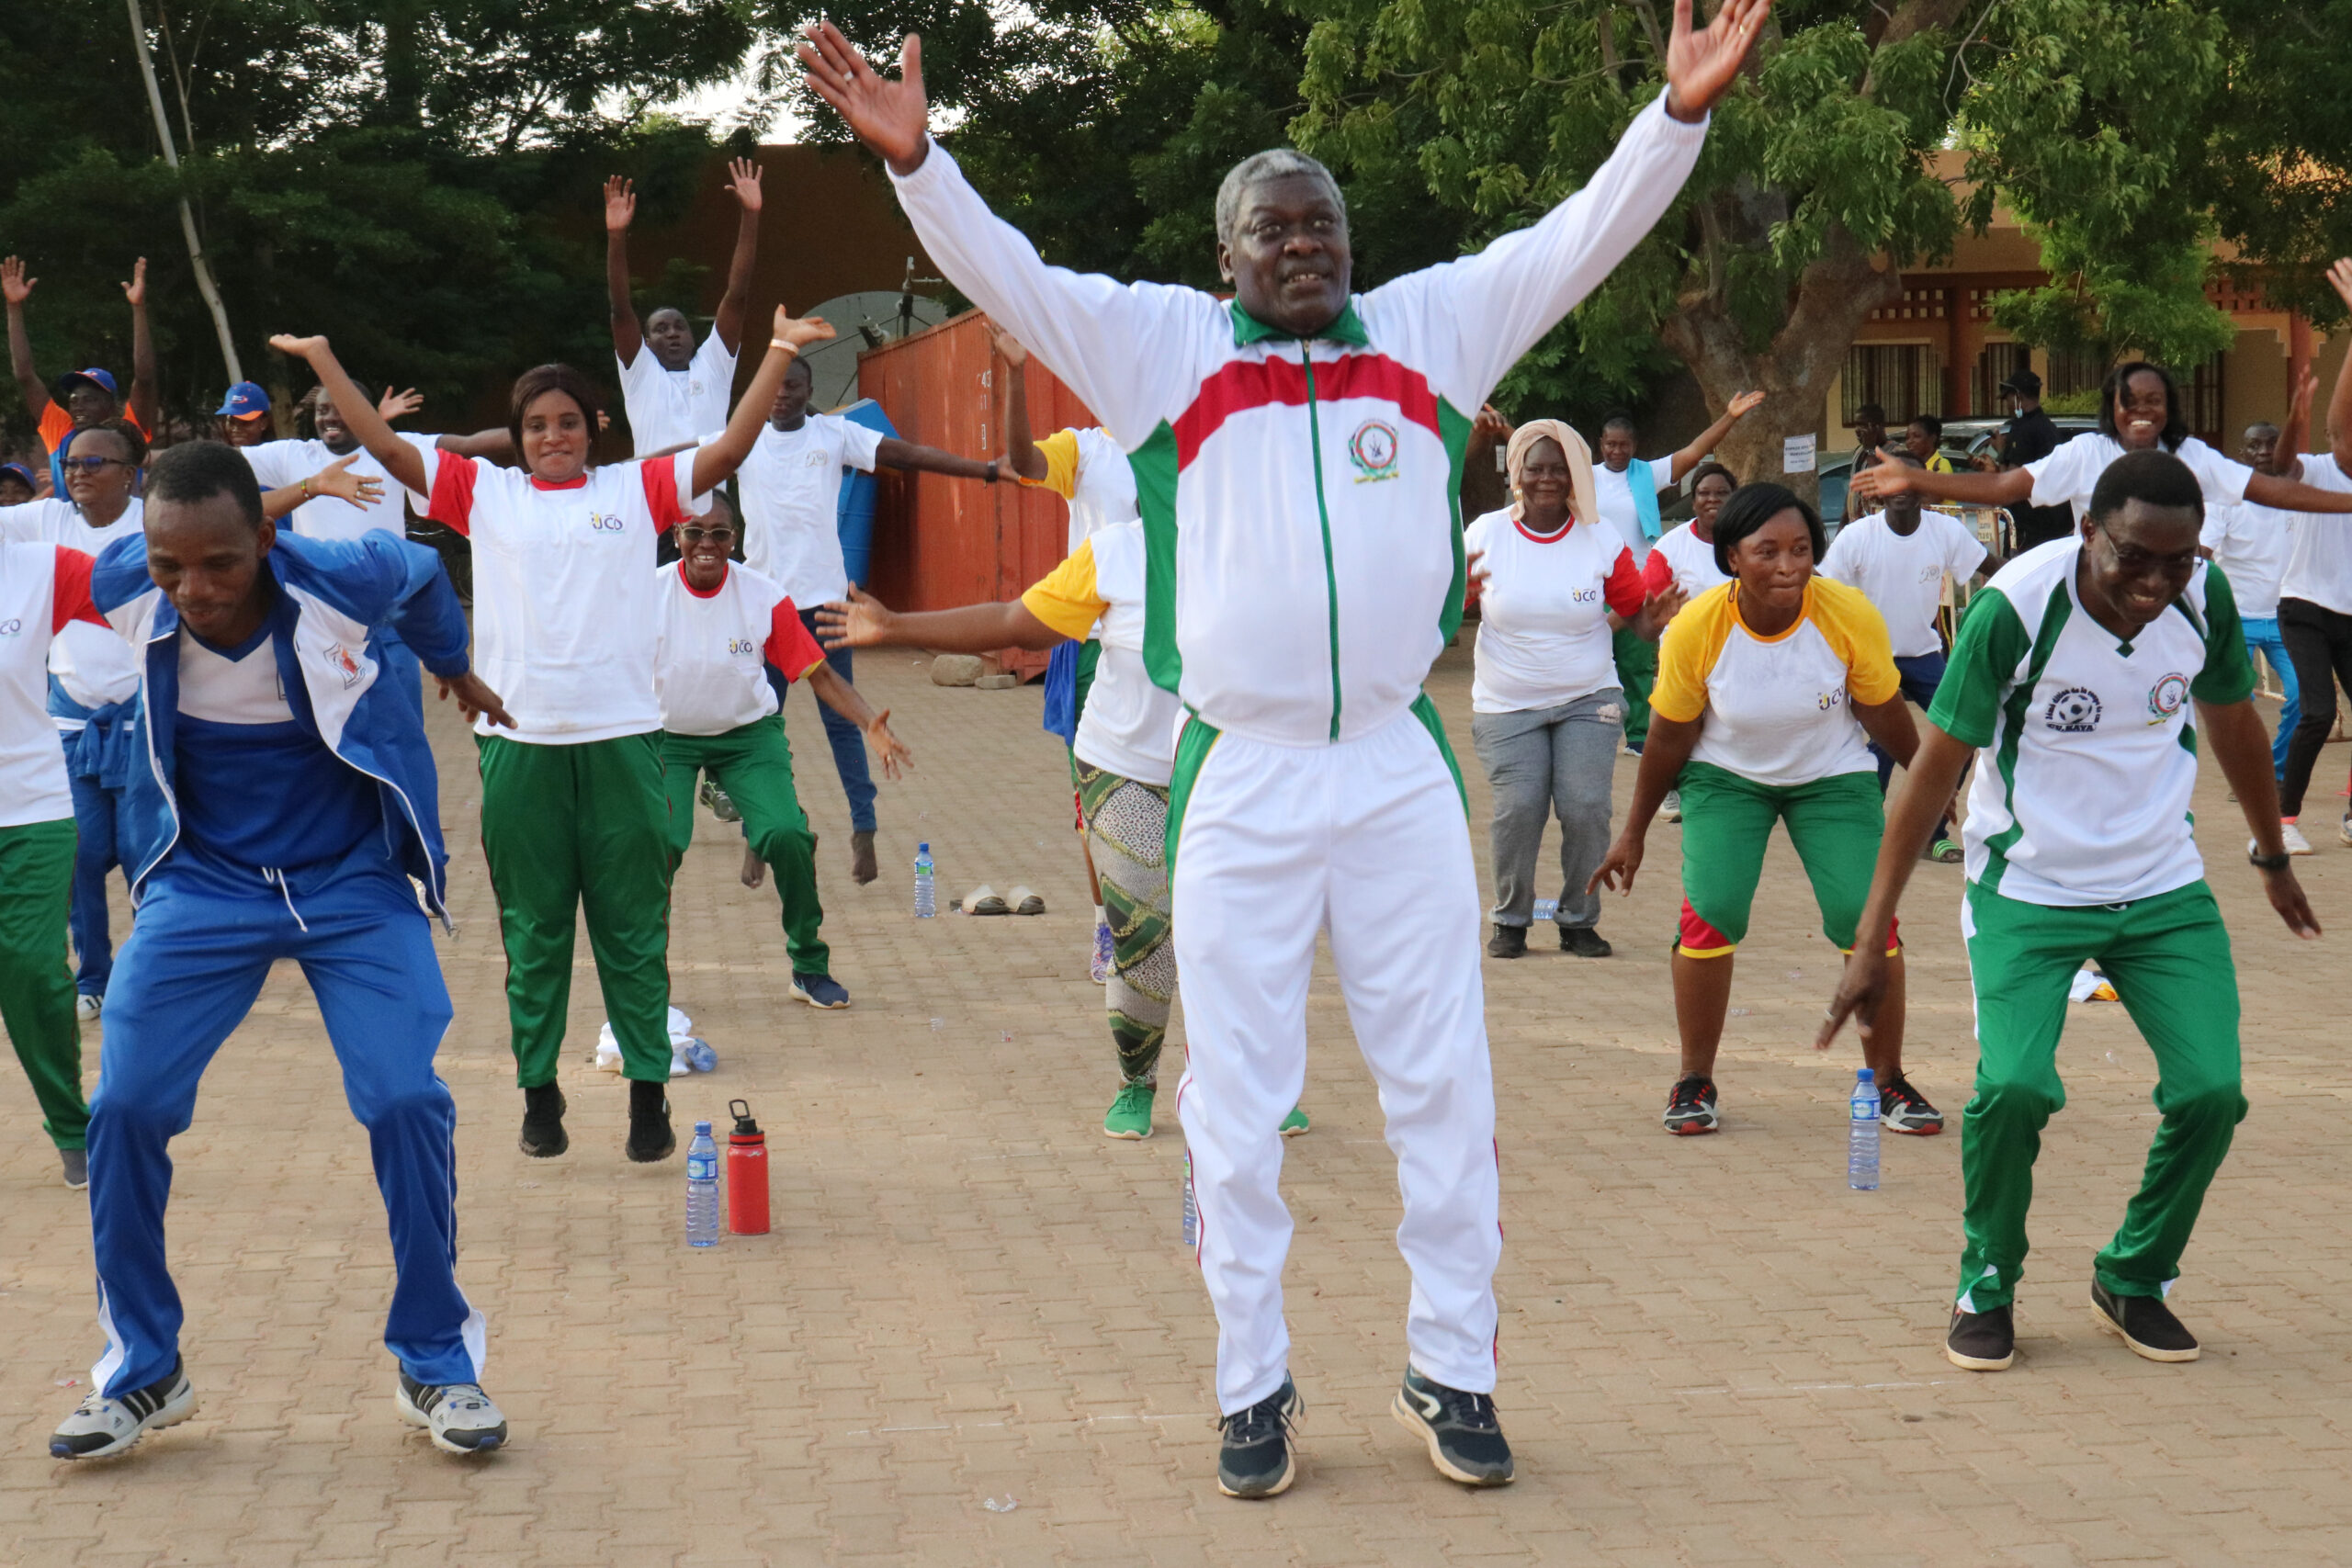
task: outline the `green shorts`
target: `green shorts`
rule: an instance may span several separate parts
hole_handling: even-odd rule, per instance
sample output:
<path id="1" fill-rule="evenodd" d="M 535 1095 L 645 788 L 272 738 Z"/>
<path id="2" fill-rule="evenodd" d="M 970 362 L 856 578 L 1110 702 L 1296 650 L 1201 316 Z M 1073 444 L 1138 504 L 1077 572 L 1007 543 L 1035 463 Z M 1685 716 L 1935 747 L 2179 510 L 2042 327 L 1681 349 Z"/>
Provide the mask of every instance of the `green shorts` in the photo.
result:
<path id="1" fill-rule="evenodd" d="M 1769 838 L 1775 820 L 1783 821 L 1815 892 L 1825 935 L 1842 951 L 1849 951 L 1871 885 L 1883 833 L 1883 809 L 1873 771 L 1837 774 L 1795 786 L 1758 784 L 1713 764 L 1692 761 L 1679 776 L 1682 812 L 1684 900 L 1677 952 L 1692 959 L 1728 956 L 1745 935 Z"/>

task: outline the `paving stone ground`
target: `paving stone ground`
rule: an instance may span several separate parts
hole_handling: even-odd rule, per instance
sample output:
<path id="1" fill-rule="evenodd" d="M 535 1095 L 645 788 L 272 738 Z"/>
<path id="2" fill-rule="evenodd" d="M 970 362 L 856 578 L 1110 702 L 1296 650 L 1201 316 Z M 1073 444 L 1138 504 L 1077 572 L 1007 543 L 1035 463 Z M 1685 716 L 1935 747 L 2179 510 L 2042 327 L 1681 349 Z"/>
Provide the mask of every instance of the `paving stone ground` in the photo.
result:
<path id="1" fill-rule="evenodd" d="M 2075 1007 L 2062 1060 L 2071 1097 L 2046 1140 L 2017 1368 L 1996 1377 L 1955 1372 L 1938 1348 L 1957 1262 L 1960 1139 L 1890 1140 L 1883 1191 L 1845 1190 L 1842 1118 L 1854 1059 L 1808 1048 L 1835 964 L 1784 842 L 1773 850 L 1721 1064 L 1725 1133 L 1674 1141 L 1657 1123 L 1676 1059 L 1666 969 L 1679 834 L 1660 827 L 1639 892 L 1604 918 L 1616 957 L 1487 962 L 1505 1181 L 1500 1401 L 1521 1481 L 1476 1495 L 1440 1479 L 1385 1408 L 1404 1359 L 1394 1165 L 1325 960 L 1311 1008 L 1310 1135 L 1288 1145 L 1285 1184 L 1299 1226 L 1286 1277 L 1305 1416 L 1301 1483 L 1270 1505 L 1215 1494 L 1211 1312 L 1179 1235 L 1182 1136 L 1112 1144 L 1097 1129 L 1114 1085 L 1058 745 L 1038 729 L 1039 694 L 933 689 L 911 655 L 863 660 L 859 684 L 892 707 L 919 770 L 883 795 L 883 881 L 851 886 L 843 806 L 805 694 L 790 716 L 849 1012 L 820 1014 L 791 1002 L 773 893 L 740 887 L 733 835 L 705 814 L 675 893 L 673 995 L 718 1050 L 720 1068 L 673 1089 L 682 1119 L 747 1098 L 771 1131 L 775 1232 L 692 1253 L 683 1246 L 683 1166 L 624 1162 L 625 1091 L 586 1061 L 601 1013 L 582 940 L 564 1072 L 573 1149 L 554 1163 L 523 1157 L 469 741 L 436 710 L 459 935 L 440 944 L 458 1013 L 442 1061 L 459 1104 L 461 1280 L 492 1325 L 488 1384 L 513 1421 L 513 1447 L 478 1462 L 449 1460 L 396 1421 L 380 1326 L 390 1280 L 380 1204 L 307 987 L 284 965 L 214 1066 L 178 1160 L 170 1232 L 200 1412 L 119 1461 L 57 1465 L 43 1444 L 97 1354 L 85 1200 L 62 1188 L 21 1080 L 6 1074 L 0 1184 L 0 1562 L 123 1568 L 147 1564 L 1005 1564 L 2331 1563 L 2352 1559 L 2352 1393 L 2343 954 L 2352 935 L 2352 854 L 2328 833 L 2303 872 L 2330 938 L 2294 943 L 2263 905 L 2218 778 L 2199 797 L 2240 962 L 2251 1113 L 2212 1194 L 2174 1303 L 2208 1347 L 2193 1366 L 2147 1364 L 2093 1329 L 2085 1300 L 2090 1258 L 2118 1219 L 2153 1128 L 2151 1060 L 2117 1006 Z M 1956 1117 L 1973 1059 L 1954 868 L 1923 867 L 1909 908 L 1915 1077 Z M 933 841 L 945 893 L 1027 882 L 1047 897 L 1043 919 L 911 920 L 906 869 L 918 837 Z M 1432 678 L 1482 822 L 1488 802 L 1468 743 L 1467 643 Z"/>

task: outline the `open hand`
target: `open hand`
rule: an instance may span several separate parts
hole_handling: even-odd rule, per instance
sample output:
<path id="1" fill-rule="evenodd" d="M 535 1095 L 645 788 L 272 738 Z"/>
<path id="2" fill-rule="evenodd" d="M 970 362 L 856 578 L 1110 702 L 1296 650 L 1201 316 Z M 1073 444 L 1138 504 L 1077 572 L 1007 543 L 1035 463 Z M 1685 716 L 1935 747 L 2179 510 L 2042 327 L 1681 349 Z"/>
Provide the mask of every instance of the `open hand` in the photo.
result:
<path id="1" fill-rule="evenodd" d="M 380 399 L 377 410 L 379 416 L 388 423 L 421 408 L 424 400 L 413 388 L 401 391 L 395 391 L 388 388 Z"/>
<path id="2" fill-rule="evenodd" d="M 895 82 L 881 76 L 831 20 L 810 27 L 795 51 L 808 71 L 808 85 L 838 111 L 863 142 L 901 176 L 914 173 L 928 150 L 927 101 L 921 71 L 920 36 L 908 33 L 901 48 L 901 77 Z"/>
<path id="3" fill-rule="evenodd" d="M 1875 460 L 1870 466 L 1855 468 L 1849 480 L 1852 493 L 1862 502 L 1876 503 L 1888 497 L 1911 492 L 1914 489 L 1912 475 L 1920 471 L 1897 463 L 1882 449 L 1874 455 Z"/>
<path id="4" fill-rule="evenodd" d="M 307 360 L 314 354 L 325 351 L 329 348 L 328 339 L 323 335 L 299 336 L 292 334 L 280 333 L 272 335 L 268 341 L 268 347 L 289 356 Z"/>
<path id="5" fill-rule="evenodd" d="M 355 452 L 330 464 L 309 479 L 308 488 L 312 496 L 334 496 L 358 507 L 372 506 L 381 500 L 383 490 L 382 480 L 375 476 L 355 475 L 348 470 L 360 454 Z"/>
<path id="6" fill-rule="evenodd" d="M 440 699 L 447 700 L 455 697 L 462 716 L 469 724 L 479 716 L 487 716 L 494 727 L 517 728 L 516 721 L 505 710 L 498 694 L 485 684 L 478 674 L 470 671 L 454 679 L 437 677 Z"/>
<path id="7" fill-rule="evenodd" d="M 739 158 L 730 160 L 729 166 L 729 179 L 727 187 L 745 212 L 759 212 L 763 205 L 762 168 L 754 160 Z"/>
<path id="8" fill-rule="evenodd" d="M 888 728 L 889 710 L 885 709 L 877 714 L 866 730 L 867 739 L 880 762 L 886 778 L 896 780 L 901 776 L 902 770 L 912 766 L 911 753 Z"/>
<path id="9" fill-rule="evenodd" d="M 800 319 L 792 317 L 784 307 L 778 306 L 775 314 L 773 334 L 775 338 L 791 345 L 797 352 L 810 343 L 832 339 L 836 336 L 835 329 L 821 318 L 814 317 Z"/>
<path id="10" fill-rule="evenodd" d="M 1645 846 L 1643 838 L 1622 831 L 1611 846 L 1600 866 L 1589 880 L 1585 893 L 1591 895 L 1605 886 L 1629 896 L 1644 859 Z"/>
<path id="11" fill-rule="evenodd" d="M 1735 419 L 1743 418 L 1765 401 L 1765 393 L 1760 390 L 1747 390 L 1736 395 L 1727 403 L 1727 412 Z"/>
<path id="12" fill-rule="evenodd" d="M 2289 414 L 2289 424 L 2307 423 L 2311 405 L 2318 387 L 2318 377 L 2307 365 L 2302 377 L 2291 392 Z M 2290 461 L 2298 455 L 2281 450 L 2278 455 L 2282 461 Z"/>
<path id="13" fill-rule="evenodd" d="M 1692 30 L 1692 0 L 1676 0 L 1666 62 L 1668 115 L 1690 124 L 1705 117 L 1739 73 L 1770 11 L 1770 0 L 1724 0 L 1708 28 Z"/>
<path id="14" fill-rule="evenodd" d="M 121 285 L 128 303 L 135 310 L 143 308 L 147 301 L 147 288 L 146 282 L 147 258 L 140 257 L 135 261 L 132 278 L 128 282 Z"/>
<path id="15" fill-rule="evenodd" d="M 1011 333 L 1001 329 L 991 320 L 987 325 L 994 349 L 1012 367 L 1019 368 L 1024 367 L 1027 355 L 1025 348 Z"/>
<path id="16" fill-rule="evenodd" d="M 1664 589 L 1647 598 L 1638 615 L 1644 632 L 1652 637 L 1657 636 L 1687 603 L 1688 597 L 1678 581 L 1670 583 Z"/>
<path id="17" fill-rule="evenodd" d="M 1474 440 L 1485 439 L 1498 443 L 1507 443 L 1513 431 L 1512 423 L 1490 403 L 1482 405 L 1474 422 L 1472 434 Z"/>
<path id="18" fill-rule="evenodd" d="M 2325 275 L 2327 281 L 2348 308 L 2352 306 L 2352 256 L 2337 259 L 2329 268 Z"/>
<path id="19" fill-rule="evenodd" d="M 607 178 L 604 186 L 605 225 L 607 232 L 627 231 L 632 224 L 636 205 L 632 181 L 623 176 L 615 175 Z"/>
<path id="20" fill-rule="evenodd" d="M 28 299 L 39 279 L 27 277 L 21 258 L 11 254 L 0 262 L 0 295 L 9 306 L 21 306 Z"/>
<path id="21" fill-rule="evenodd" d="M 833 602 L 819 606 L 814 616 L 817 637 L 828 649 L 880 645 L 887 641 L 892 613 L 888 607 L 856 585 L 849 585 L 847 600 Z"/>

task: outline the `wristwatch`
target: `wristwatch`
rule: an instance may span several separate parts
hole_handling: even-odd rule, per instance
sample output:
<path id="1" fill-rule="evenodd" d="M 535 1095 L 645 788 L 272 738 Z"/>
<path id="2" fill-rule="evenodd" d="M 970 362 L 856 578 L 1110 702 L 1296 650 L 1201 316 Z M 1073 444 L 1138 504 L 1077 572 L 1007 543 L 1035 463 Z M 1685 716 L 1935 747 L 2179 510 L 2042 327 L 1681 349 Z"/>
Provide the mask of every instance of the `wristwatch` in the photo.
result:
<path id="1" fill-rule="evenodd" d="M 2290 864 L 2291 857 L 2290 853 L 2283 852 L 2274 855 L 2264 855 L 2255 852 L 2250 849 L 2247 856 L 2250 864 L 2262 871 L 2272 872 L 2285 869 Z"/>

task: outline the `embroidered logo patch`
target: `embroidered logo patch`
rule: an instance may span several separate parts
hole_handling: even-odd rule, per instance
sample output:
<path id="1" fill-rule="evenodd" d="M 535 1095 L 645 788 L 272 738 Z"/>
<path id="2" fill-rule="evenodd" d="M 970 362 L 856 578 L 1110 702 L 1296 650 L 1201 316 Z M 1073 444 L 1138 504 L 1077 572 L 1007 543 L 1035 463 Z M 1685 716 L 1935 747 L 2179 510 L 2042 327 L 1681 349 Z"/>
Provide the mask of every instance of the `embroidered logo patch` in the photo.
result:
<path id="1" fill-rule="evenodd" d="M 339 675 L 345 689 L 355 686 L 361 678 L 362 671 L 356 659 L 344 645 L 338 643 L 331 646 L 326 651 L 327 661 Z"/>
<path id="2" fill-rule="evenodd" d="M 592 512 L 589 515 L 589 525 L 592 531 L 606 533 L 620 533 L 626 529 L 626 519 L 618 514 L 607 514 Z"/>
<path id="3" fill-rule="evenodd" d="M 1399 446 L 1397 433 L 1393 426 L 1376 419 L 1367 419 L 1355 430 L 1349 442 L 1350 457 L 1357 471 L 1356 483 L 1374 482 L 1398 477 Z"/>
<path id="4" fill-rule="evenodd" d="M 2052 730 L 2070 733 L 2088 733 L 2095 730 L 2101 717 L 2102 705 L 2097 694 L 2086 688 L 2070 687 L 2061 692 L 2052 699 L 2045 711 L 2045 723 Z"/>
<path id="5" fill-rule="evenodd" d="M 2189 682 L 2186 674 L 2176 671 L 2166 674 L 2154 684 L 2148 694 L 2149 724 L 2161 724 L 2181 710 L 2188 695 Z"/>

